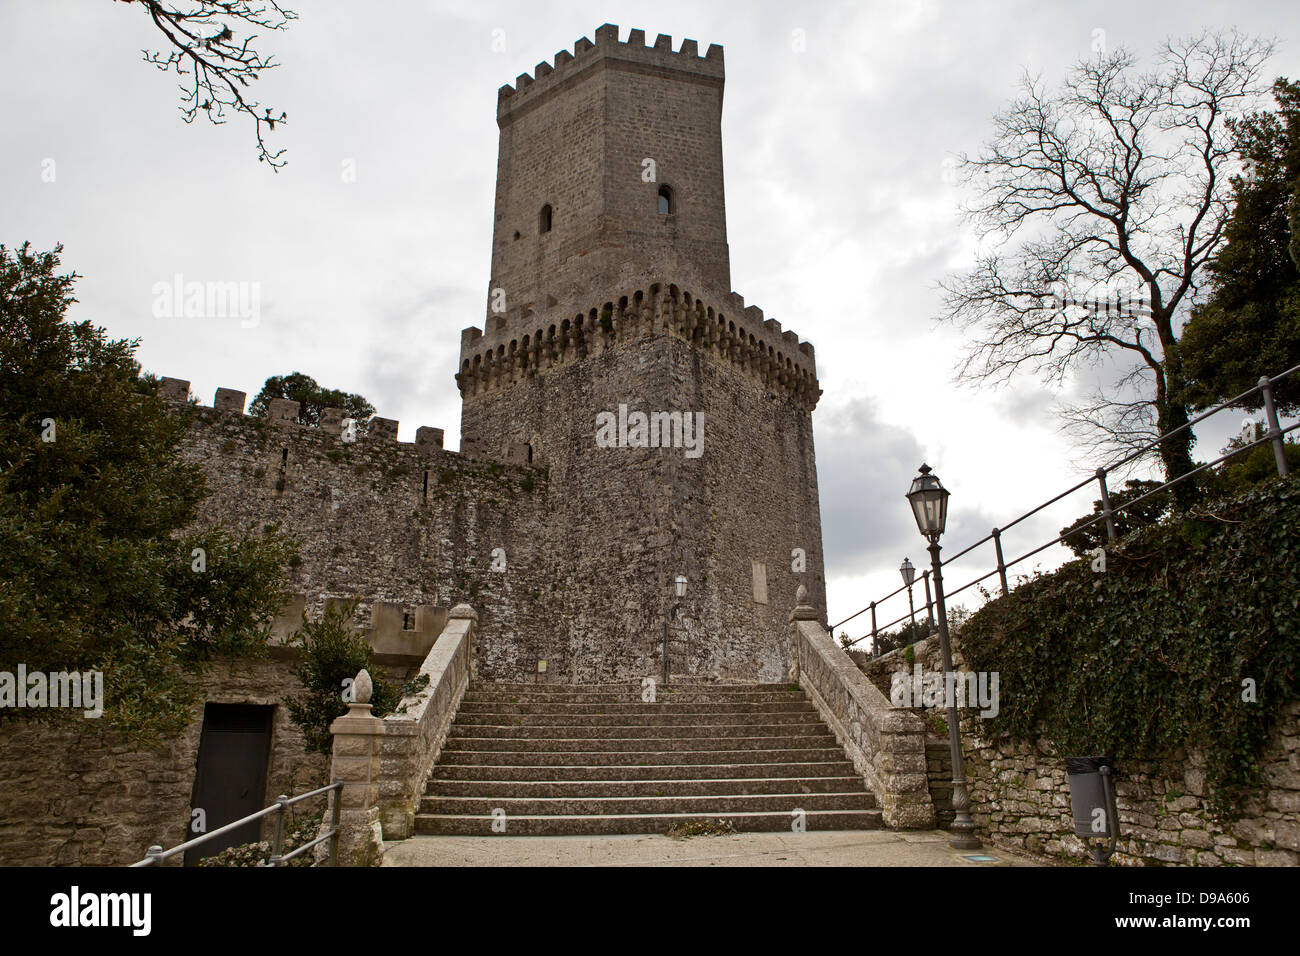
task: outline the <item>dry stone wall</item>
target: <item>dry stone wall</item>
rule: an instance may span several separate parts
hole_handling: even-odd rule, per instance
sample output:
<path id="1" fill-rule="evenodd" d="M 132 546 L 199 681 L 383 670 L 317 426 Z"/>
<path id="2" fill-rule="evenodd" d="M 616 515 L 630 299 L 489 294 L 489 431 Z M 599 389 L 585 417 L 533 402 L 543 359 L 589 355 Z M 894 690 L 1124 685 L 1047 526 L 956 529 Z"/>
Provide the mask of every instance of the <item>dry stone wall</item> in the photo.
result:
<path id="1" fill-rule="evenodd" d="M 199 408 L 182 453 L 205 468 L 209 490 L 196 524 L 257 529 L 276 522 L 298 542 L 298 560 L 290 569 L 285 589 L 300 596 L 301 611 L 314 618 L 329 601 L 360 598 L 357 625 L 397 637 L 421 625 L 429 640 L 414 652 L 416 667 L 438 631 L 435 612 L 465 601 L 481 608 L 480 673 L 495 680 L 533 673 L 537 647 L 545 646 L 557 619 L 547 611 L 557 586 L 551 559 L 554 534 L 548 513 L 548 478 L 543 469 L 474 460 L 432 444 L 395 442 L 397 422 L 356 442 L 343 441 L 338 431 L 246 416 L 238 412 Z"/>
<path id="2" fill-rule="evenodd" d="M 49 725 L 7 720 L 0 725 L 0 865 L 122 865 L 142 858 L 150 845 L 174 846 L 194 836 L 187 831 L 204 710 L 199 704 L 189 725 L 173 740 L 151 748 L 113 734 L 100 733 L 93 720 L 72 719 Z M 301 734 L 290 720 L 282 701 L 301 690 L 287 658 L 256 661 L 218 662 L 211 664 L 202 681 L 202 697 L 206 702 L 274 706 L 266 796 L 268 805 L 280 793 L 295 794 L 323 784 L 328 766 L 326 758 L 305 753 Z"/>
<path id="3" fill-rule="evenodd" d="M 1216 821 L 1210 814 L 1205 795 L 1204 758 L 1196 752 L 1185 754 L 1180 775 L 1167 776 L 1154 763 L 1117 757 L 1116 797 L 1120 818 L 1120 836 L 1113 861 L 1118 865 L 1300 865 L 1300 702 L 1290 703 L 1261 756 L 1266 786 L 1243 806 L 1241 818 L 1232 824 Z M 1058 859 L 1081 863 L 1089 858 L 1084 842 L 1074 835 L 1064 762 L 1046 737 L 1034 745 L 988 734 L 979 716 L 962 716 L 962 737 L 971 797 L 971 813 L 980 833 L 992 841 Z M 867 674 L 886 694 L 894 671 L 912 671 L 900 649 L 867 663 Z M 925 673 L 942 670 L 936 637 L 914 644 L 914 655 Z M 963 669 L 959 635 L 954 638 L 954 667 Z"/>

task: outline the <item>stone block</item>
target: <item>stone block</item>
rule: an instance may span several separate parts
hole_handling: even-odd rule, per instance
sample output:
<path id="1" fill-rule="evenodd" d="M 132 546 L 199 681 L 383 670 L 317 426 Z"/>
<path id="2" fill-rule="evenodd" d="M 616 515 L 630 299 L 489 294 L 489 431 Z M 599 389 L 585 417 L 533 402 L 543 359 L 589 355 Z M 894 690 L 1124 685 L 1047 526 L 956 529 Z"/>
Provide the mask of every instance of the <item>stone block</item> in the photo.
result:
<path id="1" fill-rule="evenodd" d="M 300 410 L 300 403 L 289 399 L 278 398 L 271 399 L 268 405 L 268 420 L 273 425 L 294 425 L 298 423 L 298 417 Z"/>
<path id="2" fill-rule="evenodd" d="M 367 436 L 375 440 L 393 442 L 397 440 L 399 421 L 390 419 L 377 417 L 372 417 L 369 422 Z"/>
<path id="3" fill-rule="evenodd" d="M 1300 850 L 1300 825 L 1291 821 L 1279 820 L 1273 826 L 1274 838 L 1273 842 L 1279 847 L 1292 850 Z"/>
<path id="4" fill-rule="evenodd" d="M 427 454 L 444 448 L 444 438 L 445 434 L 443 429 L 426 426 L 422 426 L 416 430 L 415 444 L 419 452 Z"/>
<path id="5" fill-rule="evenodd" d="M 1182 847 L 1161 844 L 1152 848 L 1150 855 L 1159 861 L 1170 863 L 1183 863 L 1186 857 L 1186 852 Z"/>
<path id="6" fill-rule="evenodd" d="M 335 408 L 323 408 L 320 412 L 318 427 L 321 433 L 337 438 L 342 437 L 343 423 L 346 413 L 343 409 Z"/>
<path id="7" fill-rule="evenodd" d="M 164 401 L 175 403 L 183 403 L 188 402 L 190 381 L 167 377 L 160 379 L 158 394 Z"/>
<path id="8" fill-rule="evenodd" d="M 1255 862 L 1257 866 L 1280 866 L 1293 867 L 1300 864 L 1300 853 L 1284 849 L 1267 850 L 1257 848 L 1255 852 Z"/>
<path id="9" fill-rule="evenodd" d="M 245 392 L 227 388 L 217 388 L 214 399 L 214 408 L 219 412 L 242 415 L 244 411 L 246 396 Z"/>

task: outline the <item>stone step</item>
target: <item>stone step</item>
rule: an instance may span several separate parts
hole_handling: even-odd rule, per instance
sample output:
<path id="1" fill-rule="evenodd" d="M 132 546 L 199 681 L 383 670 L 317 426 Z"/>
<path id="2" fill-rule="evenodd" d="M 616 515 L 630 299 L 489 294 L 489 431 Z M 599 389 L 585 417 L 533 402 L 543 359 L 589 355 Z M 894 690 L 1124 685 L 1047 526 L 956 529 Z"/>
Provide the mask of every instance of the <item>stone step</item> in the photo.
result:
<path id="1" fill-rule="evenodd" d="M 862 778 L 851 775 L 813 777 L 771 777 L 680 779 L 602 779 L 540 780 L 528 778 L 491 780 L 475 779 L 431 779 L 426 790 L 426 801 L 433 797 L 474 797 L 488 799 L 503 797 L 540 798 L 682 797 L 769 794 L 821 794 L 857 792 L 871 802 L 867 807 L 875 807 L 874 795 L 865 792 Z"/>
<path id="2" fill-rule="evenodd" d="M 439 781 L 491 782 L 532 781 L 536 782 L 595 781 L 624 781 L 725 780 L 763 778 L 798 779 L 806 783 L 827 778 L 857 777 L 852 764 L 844 759 L 815 762 L 781 762 L 706 764 L 696 763 L 660 764 L 610 764 L 594 766 L 574 765 L 527 765 L 523 766 L 455 763 L 444 753 L 444 759 L 434 766 L 430 776 L 430 786 Z"/>
<path id="3" fill-rule="evenodd" d="M 524 722 L 524 718 L 514 718 L 507 724 L 471 722 L 457 722 L 451 739 L 476 738 L 505 738 L 521 740 L 549 740 L 560 741 L 586 739 L 595 740 L 625 739 L 643 741 L 673 740 L 678 741 L 770 737 L 786 738 L 825 737 L 827 732 L 820 722 L 801 721 L 772 723 L 726 723 L 652 724 L 629 725 L 618 722 L 602 722 L 591 717 L 578 724 L 533 725 Z"/>
<path id="4" fill-rule="evenodd" d="M 504 831 L 499 833 L 492 829 L 495 818 L 489 815 L 417 814 L 415 818 L 415 831 L 423 835 L 576 835 L 664 833 L 689 823 L 707 824 L 725 820 L 738 832 L 790 831 L 796 819 L 789 811 L 702 814 L 682 813 L 603 815 L 521 816 L 504 818 Z M 872 810 L 809 810 L 803 817 L 804 828 L 809 831 L 881 828 L 882 811 Z"/>
<path id="5" fill-rule="evenodd" d="M 459 728 L 454 725 L 446 744 L 447 749 L 483 752 L 488 751 L 517 751 L 526 747 L 548 752 L 615 752 L 655 750 L 668 752 L 681 751 L 714 751 L 722 741 L 730 751 L 761 750 L 809 750 L 834 748 L 836 739 L 830 733 L 797 735 L 787 733 L 745 736 L 713 733 L 697 736 L 638 736 L 600 737 L 588 735 L 574 738 L 557 737 L 551 727 L 544 736 L 530 737 L 520 733 L 524 728 L 513 728 L 509 736 L 488 736 L 480 733 L 487 728 Z"/>
<path id="6" fill-rule="evenodd" d="M 532 694 L 521 691 L 493 691 L 467 690 L 463 698 L 465 703 L 474 704 L 483 702 L 580 704 L 585 703 L 643 703 L 641 687 L 619 691 L 557 692 L 549 694 Z M 715 691 L 703 689 L 693 690 L 674 689 L 670 691 L 660 688 L 656 694 L 655 703 L 775 703 L 806 700 L 800 692 L 786 690 L 766 691 Z"/>
<path id="7" fill-rule="evenodd" d="M 498 809 L 504 810 L 507 816 L 631 815 L 673 813 L 737 813 L 806 810 L 868 810 L 874 808 L 874 802 L 861 787 L 857 792 L 748 794 L 730 795 L 585 797 L 524 797 L 440 796 L 426 797 L 421 801 L 420 812 L 431 814 L 481 815 L 490 816 Z"/>
<path id="8" fill-rule="evenodd" d="M 575 702 L 537 701 L 471 700 L 462 701 L 456 714 L 553 714 L 570 714 L 580 717 L 587 714 L 817 714 L 812 701 L 803 700 L 747 701 L 699 701 L 661 700 L 647 705 L 639 699 L 635 701 L 593 701 L 583 700 Z"/>
<path id="9" fill-rule="evenodd" d="M 625 693 L 634 693 L 639 698 L 644 685 L 640 681 L 599 684 L 530 683 L 524 682 L 476 682 L 466 691 L 476 693 L 507 693 L 545 695 Z M 732 684 L 705 682 L 671 682 L 666 684 L 658 680 L 657 675 L 646 675 L 656 682 L 657 691 L 661 693 L 706 691 L 726 694 L 760 692 L 773 692 L 792 693 L 803 697 L 802 690 L 791 684 L 740 683 Z"/>
<path id="10" fill-rule="evenodd" d="M 843 750 L 836 746 L 735 750 L 576 750 L 554 751 L 535 748 L 524 750 L 484 749 L 466 749 L 462 743 L 445 748 L 440 757 L 441 762 L 463 765 L 526 766 L 659 766 L 671 764 L 736 764 L 814 762 L 842 762 L 845 758 Z M 639 741 L 644 748 L 647 742 Z"/>
<path id="11" fill-rule="evenodd" d="M 797 820 L 809 829 L 855 829 L 879 827 L 881 816 L 872 795 L 803 691 L 789 685 L 681 683 L 657 685 L 655 703 L 643 701 L 641 682 L 603 685 L 472 684 L 464 696 L 439 759 L 432 769 L 415 819 L 418 834 L 490 834 L 501 830 L 513 834 L 662 833 L 682 824 L 727 820 L 738 830 L 790 830 Z"/>

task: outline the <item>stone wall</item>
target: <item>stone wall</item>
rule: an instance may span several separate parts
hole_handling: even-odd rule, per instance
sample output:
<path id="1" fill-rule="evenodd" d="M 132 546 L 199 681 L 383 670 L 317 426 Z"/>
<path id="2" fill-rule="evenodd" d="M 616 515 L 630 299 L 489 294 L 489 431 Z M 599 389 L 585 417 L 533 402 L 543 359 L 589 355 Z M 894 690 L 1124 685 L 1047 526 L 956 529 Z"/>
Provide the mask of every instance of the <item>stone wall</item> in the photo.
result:
<path id="1" fill-rule="evenodd" d="M 183 733 L 153 749 L 112 734 L 100 734 L 94 720 L 75 719 L 45 725 L 9 720 L 0 723 L 0 865 L 121 865 L 141 859 L 150 845 L 175 846 L 194 836 L 187 831 L 204 710 L 201 702 Z M 270 757 L 264 806 L 281 793 L 300 793 L 325 783 L 326 758 L 304 753 L 302 735 L 291 722 L 282 701 L 302 688 L 290 672 L 289 659 L 271 659 L 254 662 L 212 663 L 202 679 L 202 699 L 207 702 L 274 706 Z"/>
<path id="2" fill-rule="evenodd" d="M 676 51 L 670 37 L 661 34 L 649 47 L 643 30 L 632 30 L 626 43 L 618 41 L 618 26 L 606 24 L 565 52 L 499 90 L 497 116 L 500 129 L 488 318 L 504 310 L 513 311 L 512 324 L 528 313 L 543 315 L 552 307 L 582 306 L 591 292 L 605 293 L 643 276 L 664 271 L 685 280 L 702 280 L 726 293 L 730 288 L 720 121 L 724 80 L 723 50 L 715 44 L 701 57 L 695 40 L 684 40 Z M 673 209 L 668 216 L 659 213 L 658 198 L 662 185 L 672 189 Z M 542 231 L 539 214 L 545 204 L 552 208 L 551 230 Z M 516 339 L 533 330 L 519 326 L 511 332 Z"/>
<path id="3" fill-rule="evenodd" d="M 795 376 L 765 350 L 732 329 L 723 340 L 713 324 L 700 326 L 691 295 L 664 282 L 630 294 L 605 317 L 607 328 L 582 342 L 569 338 L 562 354 L 544 354 L 540 365 L 519 362 L 517 353 L 485 374 L 462 373 L 462 446 L 493 457 L 522 445 L 549 471 L 548 530 L 558 583 L 554 611 L 568 626 L 548 653 L 561 679 L 590 682 L 633 679 L 660 672 L 662 625 L 673 609 L 671 578 L 683 572 L 690 583 L 672 631 L 673 672 L 778 682 L 789 668 L 784 629 L 789 600 L 801 583 L 808 587 L 813 605 L 824 618 L 825 588 L 811 410 L 818 394 L 814 380 Z M 597 447 L 597 415 L 618 412 L 621 404 L 631 412 L 673 412 L 703 416 L 703 441 L 696 458 L 681 448 Z M 804 553 L 803 571 L 794 571 L 793 550 Z"/>
<path id="4" fill-rule="evenodd" d="M 1120 819 L 1120 835 L 1114 859 L 1116 865 L 1300 865 L 1300 702 L 1289 704 L 1261 757 L 1266 787 L 1244 806 L 1241 820 L 1225 825 L 1212 819 L 1205 796 L 1204 758 L 1196 752 L 1183 755 L 1181 775 L 1162 776 L 1155 764 L 1117 756 L 1116 796 Z M 1084 842 L 1074 835 L 1064 761 L 1047 738 L 1031 745 L 988 735 L 982 720 L 972 711 L 963 711 L 962 734 L 966 773 L 970 785 L 971 811 L 980 835 L 994 842 L 1056 859 L 1083 862 L 1089 858 Z M 894 670 L 911 671 L 900 649 L 868 663 L 866 670 L 876 686 L 887 688 Z M 941 670 L 937 637 L 914 644 L 915 658 L 926 673 Z M 954 667 L 963 669 L 959 637 L 954 638 Z"/>
<path id="5" fill-rule="evenodd" d="M 327 602 L 360 598 L 355 624 L 369 630 L 382 663 L 393 650 L 413 654 L 418 667 L 449 607 L 466 600 L 481 608 L 480 672 L 487 679 L 523 679 L 533 673 L 539 650 L 551 646 L 560 623 L 543 610 L 554 589 L 564 584 L 555 574 L 547 474 L 543 469 L 470 459 L 432 442 L 396 442 L 397 422 L 379 420 L 382 427 L 357 441 L 344 441 L 337 421 L 312 427 L 243 415 L 243 394 L 221 390 L 239 397 L 221 410 L 198 407 L 181 453 L 205 469 L 209 491 L 195 524 L 258 529 L 277 522 L 299 545 L 285 588 L 299 598 L 295 613 L 318 617 Z M 188 382 L 175 387 L 177 398 L 188 394 Z M 417 630 L 426 635 L 423 645 L 411 640 Z"/>

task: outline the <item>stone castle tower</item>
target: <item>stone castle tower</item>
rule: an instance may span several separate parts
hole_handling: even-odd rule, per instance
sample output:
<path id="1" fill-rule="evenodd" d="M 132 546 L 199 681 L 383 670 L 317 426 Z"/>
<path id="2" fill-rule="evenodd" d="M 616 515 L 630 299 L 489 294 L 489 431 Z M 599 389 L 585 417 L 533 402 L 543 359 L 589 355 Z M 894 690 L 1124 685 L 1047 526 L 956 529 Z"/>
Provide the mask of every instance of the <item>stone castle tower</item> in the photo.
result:
<path id="1" fill-rule="evenodd" d="M 553 660 L 571 680 L 624 680 L 661 672 L 663 621 L 672 618 L 669 647 L 672 674 L 783 680 L 788 663 L 782 629 L 800 583 L 825 616 L 825 588 L 811 413 L 819 396 L 813 347 L 732 292 L 726 229 L 720 122 L 724 79 L 723 49 L 713 44 L 702 58 L 693 39 L 676 50 L 663 34 L 649 48 L 640 29 L 620 43 L 616 25 L 606 26 L 498 92 L 500 138 L 491 270 L 485 327 L 464 329 L 457 380 L 462 396 L 462 452 L 470 457 L 547 468 L 547 544 L 556 632 L 534 655 Z M 618 442 L 600 441 L 601 418 L 618 420 Z M 687 596 L 677 603 L 671 581 L 679 572 L 689 579 Z M 639 412 L 651 426 L 638 433 Z"/>

